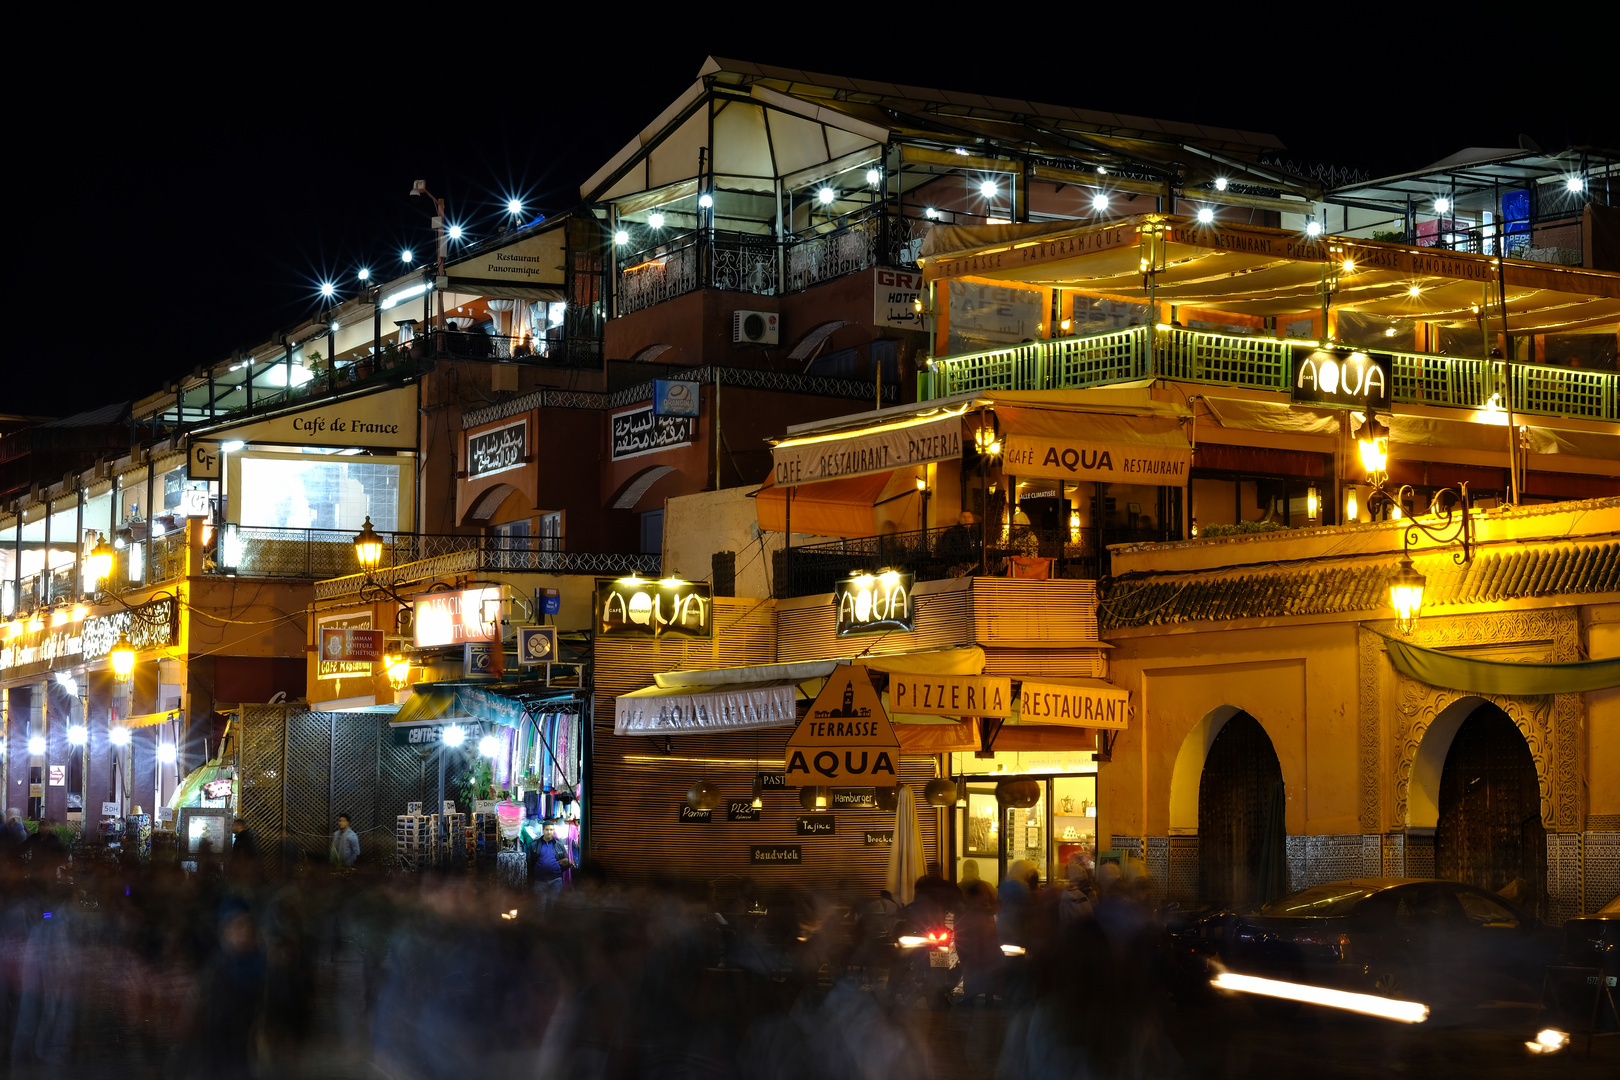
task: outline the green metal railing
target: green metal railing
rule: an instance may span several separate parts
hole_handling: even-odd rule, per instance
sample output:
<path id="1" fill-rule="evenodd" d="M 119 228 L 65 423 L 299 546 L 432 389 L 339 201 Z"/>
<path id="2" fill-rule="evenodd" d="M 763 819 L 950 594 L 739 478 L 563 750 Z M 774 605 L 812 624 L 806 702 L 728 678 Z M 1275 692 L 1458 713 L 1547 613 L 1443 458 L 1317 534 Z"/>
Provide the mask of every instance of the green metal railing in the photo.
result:
<path id="1" fill-rule="evenodd" d="M 986 391 L 1084 388 L 1147 378 L 1156 378 L 1287 392 L 1291 348 L 1300 343 L 1267 337 L 1230 335 L 1175 328 L 1132 327 L 1083 336 L 1025 343 L 1005 348 L 936 359 L 919 380 L 919 400 Z M 1505 361 L 1410 353 L 1391 352 L 1391 399 L 1396 402 L 1478 409 L 1497 397 L 1510 400 L 1515 413 L 1620 421 L 1620 374 L 1543 365 L 1513 364 L 1511 395 Z"/>

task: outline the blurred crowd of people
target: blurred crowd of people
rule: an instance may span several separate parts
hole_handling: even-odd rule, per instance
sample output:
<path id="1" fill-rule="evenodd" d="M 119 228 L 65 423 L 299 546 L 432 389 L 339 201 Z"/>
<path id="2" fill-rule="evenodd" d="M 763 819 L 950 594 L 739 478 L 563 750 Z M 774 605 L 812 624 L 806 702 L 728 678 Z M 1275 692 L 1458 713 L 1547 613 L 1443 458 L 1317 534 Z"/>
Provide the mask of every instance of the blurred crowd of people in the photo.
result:
<path id="1" fill-rule="evenodd" d="M 920 1078 L 953 1073 L 916 1002 L 880 993 L 889 958 L 833 929 L 898 916 L 897 906 L 814 894 L 746 895 L 741 904 L 776 935 L 773 966 L 738 965 L 727 952 L 712 892 L 660 881 L 608 882 L 587 865 L 522 892 L 503 890 L 477 874 L 387 873 L 348 862 L 347 837 L 334 836 L 332 860 L 293 867 L 237 830 L 237 854 L 191 863 L 121 861 L 10 841 L 0 852 L 0 1072 L 16 1077 L 210 1078 L 373 1075 L 464 1080 L 470 1067 L 559 1080 L 644 1077 Z M 1166 999 L 1155 956 L 1159 942 L 1142 879 L 1074 864 L 1063 881 L 1042 886 L 1028 864 L 1014 864 L 998 887 L 967 865 L 956 884 L 933 869 L 917 888 L 913 917 L 949 916 L 954 924 L 968 1002 L 1005 1008 L 999 1074 L 1005 1077 L 1148 1077 L 1175 1074 L 1164 1023 Z"/>

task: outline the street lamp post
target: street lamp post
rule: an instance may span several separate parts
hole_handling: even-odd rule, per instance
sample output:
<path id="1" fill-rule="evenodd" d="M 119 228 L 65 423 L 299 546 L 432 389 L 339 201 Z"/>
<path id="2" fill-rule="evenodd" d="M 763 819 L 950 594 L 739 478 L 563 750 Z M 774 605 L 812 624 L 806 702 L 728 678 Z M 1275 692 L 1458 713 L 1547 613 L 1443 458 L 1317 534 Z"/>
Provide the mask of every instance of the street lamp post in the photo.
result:
<path id="1" fill-rule="evenodd" d="M 411 196 L 420 195 L 428 199 L 433 204 L 435 213 L 432 219 L 432 224 L 436 231 L 436 262 L 435 291 L 437 298 L 436 330 L 443 332 L 445 324 L 443 290 L 437 287 L 439 281 L 444 275 L 444 260 L 446 249 L 446 238 L 444 218 L 445 212 L 445 201 L 430 194 L 425 180 L 418 180 L 413 183 Z"/>

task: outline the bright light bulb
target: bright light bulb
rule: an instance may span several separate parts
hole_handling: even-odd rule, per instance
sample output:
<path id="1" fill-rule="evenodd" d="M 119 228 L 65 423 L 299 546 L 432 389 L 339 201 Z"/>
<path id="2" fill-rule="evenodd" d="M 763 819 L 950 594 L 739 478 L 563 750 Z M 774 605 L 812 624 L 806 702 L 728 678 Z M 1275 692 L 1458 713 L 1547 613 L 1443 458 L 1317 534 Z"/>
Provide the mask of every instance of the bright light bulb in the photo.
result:
<path id="1" fill-rule="evenodd" d="M 88 732 L 86 726 L 79 724 L 74 724 L 69 726 L 67 733 L 67 738 L 70 745 L 77 746 L 84 746 L 88 739 Z"/>
<path id="2" fill-rule="evenodd" d="M 992 199 L 996 197 L 998 193 L 998 185 L 992 180 L 987 180 L 982 182 L 979 189 L 982 196 L 987 199 Z"/>
<path id="3" fill-rule="evenodd" d="M 1209 224 L 1213 222 L 1214 218 L 1214 211 L 1206 207 L 1198 210 L 1196 215 L 1197 221 L 1201 224 Z"/>
<path id="4" fill-rule="evenodd" d="M 452 725 L 444 730 L 441 735 L 441 741 L 444 745 L 452 748 L 461 746 L 465 742 L 466 734 L 464 729 L 458 726 Z"/>
<path id="5" fill-rule="evenodd" d="M 1313 221 L 1309 221 L 1306 227 L 1306 234 L 1311 237 L 1316 237 L 1321 235 L 1322 231 L 1322 226 L 1319 222 Z"/>
<path id="6" fill-rule="evenodd" d="M 818 199 L 822 205 L 829 205 L 836 199 L 836 193 L 832 188 L 824 187 L 818 191 Z"/>
<path id="7" fill-rule="evenodd" d="M 363 268 L 358 271 L 357 276 L 358 280 L 362 281 L 367 281 L 370 277 L 370 270 Z"/>
<path id="8" fill-rule="evenodd" d="M 335 295 L 335 286 L 329 282 L 323 282 L 320 286 L 320 292 L 323 297 L 330 298 Z"/>
<path id="9" fill-rule="evenodd" d="M 662 213 L 654 212 L 648 216 L 648 225 L 654 229 L 662 229 L 665 224 L 665 217 Z"/>
<path id="10" fill-rule="evenodd" d="M 514 215 L 518 215 L 522 213 L 523 207 L 521 201 L 517 199 L 510 199 L 507 205 L 508 212 Z"/>
<path id="11" fill-rule="evenodd" d="M 122 727 L 116 727 L 110 729 L 108 734 L 109 742 L 116 746 L 126 746 L 130 744 L 132 736 L 129 729 Z"/>
<path id="12" fill-rule="evenodd" d="M 462 227 L 458 225 L 451 225 L 446 232 L 451 240 L 459 240 L 462 236 Z"/>
<path id="13" fill-rule="evenodd" d="M 881 172 L 875 168 L 867 170 L 866 177 L 866 181 L 869 185 L 876 186 L 881 182 L 882 176 Z"/>
<path id="14" fill-rule="evenodd" d="M 1451 201 L 1445 197 L 1439 197 L 1434 200 L 1434 209 L 1436 213 L 1444 215 L 1450 213 L 1452 206 Z"/>
<path id="15" fill-rule="evenodd" d="M 712 194 L 705 192 L 699 196 L 698 205 L 702 208 L 708 209 L 713 207 L 714 201 Z"/>
<path id="16" fill-rule="evenodd" d="M 46 741 L 43 736 L 31 736 L 28 740 L 28 751 L 30 755 L 41 755 L 45 753 L 46 749 Z"/>
<path id="17" fill-rule="evenodd" d="M 1351 259 L 1347 259 L 1342 262 L 1341 266 L 1344 273 L 1354 273 L 1356 266 L 1355 261 Z"/>
<path id="18" fill-rule="evenodd" d="M 1421 286 L 1415 284 L 1410 286 L 1407 291 L 1407 296 L 1414 298 L 1420 297 L 1422 291 Z"/>
<path id="19" fill-rule="evenodd" d="M 614 237 L 614 243 L 617 245 L 622 245 L 627 243 L 629 239 L 629 235 L 627 231 L 621 229 L 615 232 Z"/>
<path id="20" fill-rule="evenodd" d="M 925 208 L 925 218 L 930 219 L 930 220 L 939 218 L 939 211 L 932 207 Z"/>
<path id="21" fill-rule="evenodd" d="M 1091 204 L 1094 211 L 1106 211 L 1109 207 L 1109 198 L 1105 193 L 1099 192 L 1092 197 Z"/>
<path id="22" fill-rule="evenodd" d="M 498 739 L 491 735 L 486 735 L 479 740 L 478 749 L 480 755 L 487 757 L 492 757 L 496 756 L 500 748 L 500 744 Z"/>
<path id="23" fill-rule="evenodd" d="M 1228 186 L 1228 180 L 1224 177 L 1218 177 L 1214 182 L 1215 188 L 1219 191 L 1226 191 Z"/>
<path id="24" fill-rule="evenodd" d="M 413 261 L 413 252 L 408 249 L 401 250 L 401 261 L 407 264 Z"/>
<path id="25" fill-rule="evenodd" d="M 1584 180 L 1580 177 L 1571 177 L 1566 180 L 1567 190 L 1573 193 L 1578 193 L 1582 191 L 1584 187 Z"/>
<path id="26" fill-rule="evenodd" d="M 339 322 L 333 321 L 329 327 L 329 331 L 335 334 L 340 328 Z"/>
<path id="27" fill-rule="evenodd" d="M 163 764 L 173 764 L 177 759 L 177 753 L 175 745 L 171 743 L 163 743 L 158 746 L 156 755 L 159 762 Z"/>

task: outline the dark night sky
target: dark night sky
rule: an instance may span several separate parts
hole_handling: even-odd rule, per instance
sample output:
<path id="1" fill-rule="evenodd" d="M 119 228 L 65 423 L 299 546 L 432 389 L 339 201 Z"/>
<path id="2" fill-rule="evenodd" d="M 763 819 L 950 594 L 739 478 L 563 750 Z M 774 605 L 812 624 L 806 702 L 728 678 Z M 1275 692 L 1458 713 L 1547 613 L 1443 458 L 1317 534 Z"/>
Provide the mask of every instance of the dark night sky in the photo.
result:
<path id="1" fill-rule="evenodd" d="M 1273 132 L 1298 155 L 1385 173 L 1421 167 L 1467 145 L 1513 146 L 1524 131 L 1550 151 L 1572 143 L 1619 144 L 1610 86 L 1600 88 L 1599 34 L 1562 36 L 1557 74 L 1492 83 L 1459 36 L 1433 65 L 1403 67 L 1400 57 L 1438 46 L 1408 27 L 1349 29 L 1344 14 L 1314 27 L 1308 17 L 1220 19 L 1205 33 L 1211 10 L 1093 34 L 1081 14 L 1054 16 L 1050 28 L 1021 37 L 1016 28 L 1034 9 L 997 19 L 982 5 L 955 19 L 929 5 L 874 5 L 872 20 L 840 34 L 838 18 L 795 4 L 778 25 L 711 5 L 650 23 L 627 7 L 603 6 L 601 18 L 571 26 L 539 16 L 550 4 L 456 15 L 446 46 L 421 20 L 408 34 L 370 32 L 370 51 L 319 48 L 322 40 L 353 41 L 361 29 L 290 13 L 249 17 L 247 26 L 111 27 L 59 54 L 49 33 L 34 40 L 46 72 L 29 84 L 31 107 L 14 122 L 9 174 L 14 286 L 34 282 L 23 325 L 12 324 L 2 411 L 61 415 L 148 393 L 310 314 L 322 276 L 348 281 L 361 263 L 392 271 L 402 243 L 429 252 L 428 208 L 406 193 L 421 177 L 478 236 L 487 235 L 511 191 L 549 215 L 578 202 L 578 185 L 687 86 L 708 54 L 818 71 Z"/>

